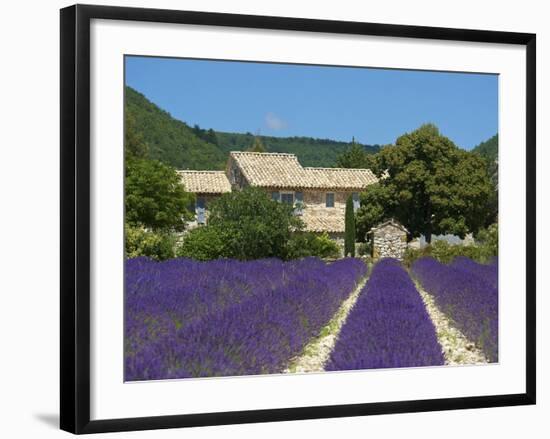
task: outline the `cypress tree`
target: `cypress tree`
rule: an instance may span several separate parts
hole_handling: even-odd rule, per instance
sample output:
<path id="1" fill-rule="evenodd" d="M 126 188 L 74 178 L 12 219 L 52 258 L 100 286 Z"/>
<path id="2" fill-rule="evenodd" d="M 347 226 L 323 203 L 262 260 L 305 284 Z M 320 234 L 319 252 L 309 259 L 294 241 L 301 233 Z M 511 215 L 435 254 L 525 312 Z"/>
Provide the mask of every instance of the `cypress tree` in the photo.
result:
<path id="1" fill-rule="evenodd" d="M 255 152 L 267 152 L 267 151 L 260 137 L 255 135 L 253 145 L 250 147 L 248 151 Z"/>
<path id="2" fill-rule="evenodd" d="M 355 255 L 355 224 L 353 204 L 353 200 L 351 194 L 346 201 L 345 216 L 345 229 L 344 252 L 344 256 L 351 255 L 353 258 Z"/>

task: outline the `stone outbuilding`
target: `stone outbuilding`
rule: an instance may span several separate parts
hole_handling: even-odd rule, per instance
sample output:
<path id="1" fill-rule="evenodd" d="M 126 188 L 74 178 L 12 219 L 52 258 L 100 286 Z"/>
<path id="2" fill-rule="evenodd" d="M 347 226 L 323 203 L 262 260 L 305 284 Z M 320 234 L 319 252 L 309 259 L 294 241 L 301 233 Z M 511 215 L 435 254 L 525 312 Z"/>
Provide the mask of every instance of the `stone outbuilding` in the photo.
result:
<path id="1" fill-rule="evenodd" d="M 389 219 L 370 230 L 372 245 L 372 257 L 375 259 L 390 257 L 402 260 L 407 246 L 407 242 L 408 230 L 398 222 L 393 219 Z"/>

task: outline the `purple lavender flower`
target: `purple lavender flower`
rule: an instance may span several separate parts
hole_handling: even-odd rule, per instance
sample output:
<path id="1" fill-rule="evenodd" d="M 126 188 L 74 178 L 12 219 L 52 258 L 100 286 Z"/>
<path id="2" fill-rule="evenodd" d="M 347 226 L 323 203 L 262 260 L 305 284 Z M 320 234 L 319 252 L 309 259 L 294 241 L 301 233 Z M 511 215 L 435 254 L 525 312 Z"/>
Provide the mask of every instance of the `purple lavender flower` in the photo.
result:
<path id="1" fill-rule="evenodd" d="M 427 312 L 420 296 L 408 274 L 396 259 L 384 259 L 375 265 L 369 280 L 343 326 L 334 349 L 325 367 L 326 370 L 347 370 L 444 365 L 444 360 L 441 347 L 438 343 L 434 326 Z"/>
<path id="2" fill-rule="evenodd" d="M 498 266 L 496 262 L 486 265 L 479 264 L 466 258 L 457 258 L 449 265 L 443 264 L 432 258 L 421 258 L 412 265 L 412 272 L 426 290 L 434 296 L 436 304 L 472 342 L 482 349 L 491 362 L 498 362 Z"/>
<path id="3" fill-rule="evenodd" d="M 220 260 L 205 262 L 183 259 L 155 262 L 143 257 L 126 261 L 125 346 L 125 379 L 130 381 L 175 378 L 280 373 L 292 357 L 300 353 L 306 345 L 334 315 L 341 303 L 351 292 L 360 278 L 366 273 L 367 266 L 358 259 L 346 259 L 327 264 L 315 257 L 289 262 L 271 259 L 244 262 L 232 260 Z"/>

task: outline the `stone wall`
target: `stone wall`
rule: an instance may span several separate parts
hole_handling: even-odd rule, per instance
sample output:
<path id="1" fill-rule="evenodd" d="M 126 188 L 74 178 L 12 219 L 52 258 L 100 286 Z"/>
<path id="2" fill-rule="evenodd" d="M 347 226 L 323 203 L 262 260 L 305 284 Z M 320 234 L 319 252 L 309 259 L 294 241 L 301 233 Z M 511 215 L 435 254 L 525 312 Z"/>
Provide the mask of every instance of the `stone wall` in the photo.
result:
<path id="1" fill-rule="evenodd" d="M 351 192 L 313 190 L 303 190 L 304 203 L 308 212 L 308 216 L 314 217 L 331 218 L 335 220 L 342 221 L 344 220 L 346 203 L 347 199 L 351 194 Z M 326 193 L 334 193 L 334 207 L 326 207 Z"/>
<path id="2" fill-rule="evenodd" d="M 402 260 L 407 246 L 407 233 L 391 224 L 386 225 L 373 231 L 373 258 L 377 259 L 381 258 L 390 257 Z"/>

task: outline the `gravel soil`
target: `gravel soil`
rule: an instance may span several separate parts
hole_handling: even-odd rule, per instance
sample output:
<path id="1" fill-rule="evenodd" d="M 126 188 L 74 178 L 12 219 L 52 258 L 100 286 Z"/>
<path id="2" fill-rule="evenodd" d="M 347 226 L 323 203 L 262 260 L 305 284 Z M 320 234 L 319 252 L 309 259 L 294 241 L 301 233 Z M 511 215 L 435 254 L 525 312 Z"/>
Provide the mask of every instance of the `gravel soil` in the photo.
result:
<path id="1" fill-rule="evenodd" d="M 483 353 L 473 342 L 469 341 L 463 333 L 453 325 L 452 321 L 445 316 L 436 305 L 433 296 L 422 289 L 418 283 L 415 284 L 424 302 L 429 315 L 436 329 L 437 336 L 445 358 L 445 365 L 464 365 L 485 364 L 489 362 Z"/>
<path id="2" fill-rule="evenodd" d="M 324 367 L 336 342 L 337 337 L 351 310 L 355 304 L 359 296 L 362 289 L 367 282 L 368 276 L 365 276 L 357 285 L 355 289 L 343 303 L 329 323 L 321 330 L 319 335 L 310 342 L 304 349 L 300 356 L 291 359 L 289 366 L 284 371 L 284 373 L 293 373 L 320 372 L 324 371 Z"/>

